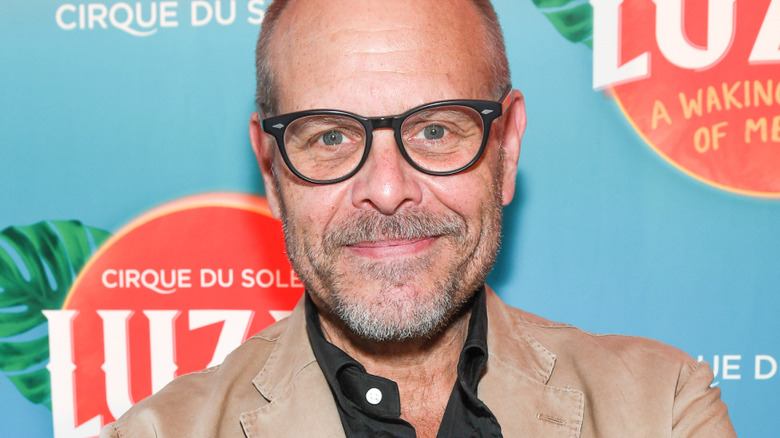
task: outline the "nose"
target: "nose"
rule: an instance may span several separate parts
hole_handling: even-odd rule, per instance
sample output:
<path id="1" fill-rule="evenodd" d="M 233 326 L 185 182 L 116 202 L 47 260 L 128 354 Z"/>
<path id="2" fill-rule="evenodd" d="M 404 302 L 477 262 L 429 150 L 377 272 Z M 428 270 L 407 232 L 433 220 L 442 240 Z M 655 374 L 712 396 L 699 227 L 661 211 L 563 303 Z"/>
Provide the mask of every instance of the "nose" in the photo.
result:
<path id="1" fill-rule="evenodd" d="M 354 207 L 362 209 L 373 209 L 389 216 L 404 207 L 408 207 L 418 204 L 421 200 L 422 193 L 418 180 L 415 176 L 415 170 L 406 162 L 397 145 L 392 129 L 378 129 L 373 132 L 372 144 L 367 160 L 357 174 L 353 177 L 352 200 Z"/>

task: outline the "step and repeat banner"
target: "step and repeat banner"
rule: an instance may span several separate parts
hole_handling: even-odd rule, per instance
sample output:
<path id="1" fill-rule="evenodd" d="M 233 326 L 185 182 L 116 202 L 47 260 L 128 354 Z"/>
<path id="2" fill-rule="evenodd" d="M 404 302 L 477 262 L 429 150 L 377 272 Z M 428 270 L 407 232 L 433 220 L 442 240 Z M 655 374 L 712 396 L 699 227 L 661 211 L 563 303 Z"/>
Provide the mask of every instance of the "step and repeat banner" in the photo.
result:
<path id="1" fill-rule="evenodd" d="M 101 427 L 178 375 L 216 364 L 242 340 L 288 314 L 304 290 L 286 258 L 280 224 L 270 216 L 247 134 L 254 93 L 254 44 L 268 0 L 91 1 L 7 0 L 0 3 L 0 429 L 3 436 L 75 438 L 95 436 Z M 656 338 L 711 364 L 740 437 L 774 437 L 780 429 L 780 224 L 780 0 L 495 0 L 504 30 L 514 86 L 525 93 L 529 122 L 522 149 L 516 201 L 505 209 L 504 247 L 488 283 L 511 305 L 594 332 L 619 333 Z"/>

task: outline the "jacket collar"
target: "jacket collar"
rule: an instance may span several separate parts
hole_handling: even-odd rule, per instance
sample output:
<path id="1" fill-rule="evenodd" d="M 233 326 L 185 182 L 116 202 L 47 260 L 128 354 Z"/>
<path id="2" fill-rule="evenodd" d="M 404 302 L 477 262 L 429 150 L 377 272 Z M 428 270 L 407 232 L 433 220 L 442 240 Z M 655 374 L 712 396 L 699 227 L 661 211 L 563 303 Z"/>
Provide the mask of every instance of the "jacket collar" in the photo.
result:
<path id="1" fill-rule="evenodd" d="M 559 388 L 548 385 L 556 363 L 556 356 L 534 338 L 524 317 L 534 317 L 505 305 L 491 288 L 486 286 L 488 322 L 488 344 L 489 360 L 478 390 L 480 399 L 491 409 L 501 426 L 504 436 L 579 437 L 584 411 L 584 396 L 582 392 L 568 388 Z M 321 436 L 336 437 L 344 435 L 337 409 L 329 387 L 316 361 L 307 336 L 303 300 L 300 300 L 283 327 L 275 333 L 269 333 L 276 343 L 263 368 L 253 380 L 254 386 L 269 403 L 257 409 L 241 414 L 241 423 L 248 438 L 265 436 L 269 430 L 280 436 Z M 296 421 L 302 411 L 306 413 L 308 421 Z"/>
<path id="2" fill-rule="evenodd" d="M 273 436 L 314 436 L 343 437 L 344 433 L 331 391 L 317 363 L 309 342 L 305 326 L 304 300 L 301 299 L 278 333 L 269 335 L 276 341 L 274 347 L 262 369 L 252 381 L 253 385 L 269 403 L 255 410 L 246 412 L 241 415 L 240 420 L 245 433 L 248 438 L 269 436 L 269 430 Z M 301 413 L 305 413 L 306 421 L 300 421 Z"/>
<path id="3" fill-rule="evenodd" d="M 493 290 L 487 287 L 488 331 L 488 346 L 489 358 L 486 372 L 479 384 L 479 396 L 495 415 L 505 436 L 577 437 L 580 433 L 584 411 L 584 394 L 578 390 L 554 387 L 548 384 L 556 364 L 556 356 L 533 337 L 526 318 L 538 318 L 533 315 L 512 308 L 503 303 Z"/>

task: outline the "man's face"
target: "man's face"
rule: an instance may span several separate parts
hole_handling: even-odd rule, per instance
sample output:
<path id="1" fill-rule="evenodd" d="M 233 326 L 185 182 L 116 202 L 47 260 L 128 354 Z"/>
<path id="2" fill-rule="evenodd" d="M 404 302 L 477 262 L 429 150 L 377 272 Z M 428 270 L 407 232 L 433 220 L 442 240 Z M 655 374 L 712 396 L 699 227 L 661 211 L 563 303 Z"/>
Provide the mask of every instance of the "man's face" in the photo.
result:
<path id="1" fill-rule="evenodd" d="M 336 184 L 312 185 L 297 178 L 287 169 L 270 137 L 261 133 L 255 120 L 251 133 L 273 211 L 283 219 L 288 254 L 294 267 L 322 312 L 339 319 L 358 335 L 372 340 L 398 340 L 428 336 L 442 327 L 483 282 L 494 261 L 500 240 L 501 206 L 512 198 L 519 140 L 505 142 L 509 149 L 504 160 L 498 157 L 506 115 L 493 124 L 490 140 L 481 161 L 467 171 L 451 176 L 430 176 L 413 169 L 402 157 L 390 129 L 376 130 L 368 160 L 354 177 Z M 449 99 L 495 99 L 484 53 L 483 26 L 475 8 L 467 1 L 450 2 L 409 0 L 388 2 L 384 1 L 313 0 L 292 2 L 280 18 L 271 50 L 281 113 L 312 109 L 340 109 L 366 116 L 394 115 L 428 102 Z"/>

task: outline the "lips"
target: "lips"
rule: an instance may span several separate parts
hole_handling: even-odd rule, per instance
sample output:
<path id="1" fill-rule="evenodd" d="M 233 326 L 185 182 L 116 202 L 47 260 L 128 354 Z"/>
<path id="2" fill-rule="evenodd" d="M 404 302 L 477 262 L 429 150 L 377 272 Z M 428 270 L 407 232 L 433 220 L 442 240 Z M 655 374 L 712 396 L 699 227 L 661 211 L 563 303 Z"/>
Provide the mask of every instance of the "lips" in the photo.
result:
<path id="1" fill-rule="evenodd" d="M 414 239 L 393 239 L 370 241 L 363 241 L 345 247 L 355 254 L 360 256 L 376 258 L 383 258 L 397 256 L 414 255 L 426 250 L 438 239 L 438 236 L 431 236 L 427 237 Z"/>

